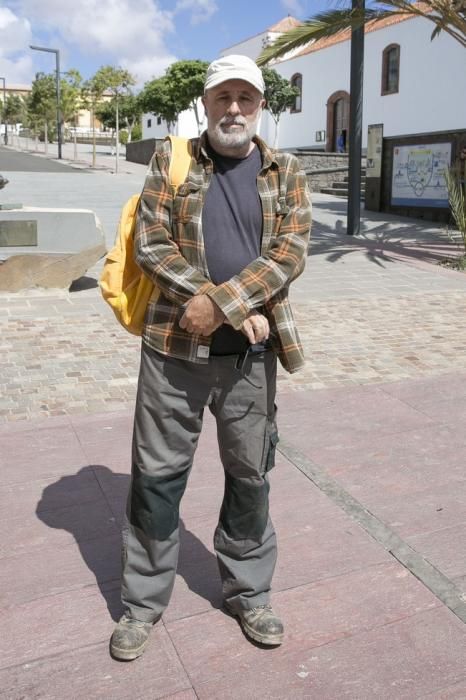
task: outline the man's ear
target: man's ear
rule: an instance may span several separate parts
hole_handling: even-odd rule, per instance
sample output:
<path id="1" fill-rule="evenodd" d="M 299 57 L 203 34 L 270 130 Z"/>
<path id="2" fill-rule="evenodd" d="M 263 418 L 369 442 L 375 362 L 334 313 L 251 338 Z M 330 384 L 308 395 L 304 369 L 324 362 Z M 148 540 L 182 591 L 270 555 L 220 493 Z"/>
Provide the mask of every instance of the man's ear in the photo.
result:
<path id="1" fill-rule="evenodd" d="M 201 99 L 204 109 L 205 114 L 207 115 L 207 110 L 205 97 L 204 94 L 201 98 Z"/>
<path id="2" fill-rule="evenodd" d="M 264 98 L 262 98 L 261 103 L 261 109 L 265 109 L 266 103 L 266 99 Z"/>

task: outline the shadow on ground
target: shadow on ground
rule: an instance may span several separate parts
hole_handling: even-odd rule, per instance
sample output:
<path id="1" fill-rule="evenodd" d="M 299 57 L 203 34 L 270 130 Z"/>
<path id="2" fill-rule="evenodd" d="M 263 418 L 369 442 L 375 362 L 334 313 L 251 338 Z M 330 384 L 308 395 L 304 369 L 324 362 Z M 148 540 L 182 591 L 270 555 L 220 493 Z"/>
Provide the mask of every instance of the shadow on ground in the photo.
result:
<path id="1" fill-rule="evenodd" d="M 328 262 L 337 262 L 351 253 L 365 251 L 365 258 L 374 264 L 384 267 L 388 264 L 399 260 L 400 256 L 434 264 L 438 264 L 447 258 L 454 258 L 464 254 L 460 244 L 449 240 L 448 235 L 442 236 L 425 229 L 425 224 L 410 224 L 409 230 L 405 225 L 387 225 L 386 221 L 375 225 L 367 224 L 362 220 L 360 232 L 357 236 L 347 236 L 346 218 L 338 218 L 334 224 L 329 224 L 316 220 L 313 225 L 308 256 L 324 256 Z"/>
<path id="2" fill-rule="evenodd" d="M 84 526 L 82 517 L 76 517 L 76 508 L 69 508 L 70 504 L 79 505 L 80 501 L 74 495 L 82 491 L 83 482 L 91 477 L 96 478 L 101 488 L 107 505 L 113 504 L 113 510 L 119 514 L 112 520 L 117 521 L 121 519 L 130 482 L 129 475 L 112 472 L 108 467 L 101 465 L 89 465 L 82 468 L 75 474 L 62 477 L 45 488 L 36 508 L 36 516 L 50 528 L 61 529 L 70 533 L 74 538 L 85 563 L 94 576 L 98 587 L 113 620 L 117 621 L 123 612 L 123 608 L 114 592 L 119 586 L 119 579 L 121 563 L 121 554 L 119 542 L 114 538 L 90 538 L 88 529 Z M 188 529 L 180 518 L 180 558 L 177 572 L 185 581 L 189 589 L 197 595 L 204 598 L 215 608 L 221 607 L 221 591 L 216 558 L 194 534 Z M 116 576 L 116 561 L 119 565 Z"/>

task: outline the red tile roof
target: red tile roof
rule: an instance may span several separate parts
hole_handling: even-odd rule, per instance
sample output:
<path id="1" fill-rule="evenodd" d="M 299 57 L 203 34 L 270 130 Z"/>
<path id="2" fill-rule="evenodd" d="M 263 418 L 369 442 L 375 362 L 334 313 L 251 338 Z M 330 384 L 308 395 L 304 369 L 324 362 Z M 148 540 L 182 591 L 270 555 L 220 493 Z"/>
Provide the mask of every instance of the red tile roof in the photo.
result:
<path id="1" fill-rule="evenodd" d="M 279 33 L 288 31 L 289 30 L 301 26 L 302 22 L 293 17 L 289 15 L 278 22 L 267 29 L 266 31 Z"/>
<path id="2" fill-rule="evenodd" d="M 316 41 L 308 46 L 298 53 L 294 54 L 291 58 L 304 55 L 327 48 L 327 47 L 350 40 L 352 31 L 348 29 L 334 36 Z M 369 22 L 365 27 L 365 33 L 368 33 L 380 30 L 416 17 L 416 15 L 399 15 L 392 17 L 388 17 L 382 20 Z M 419 0 L 412 4 L 425 11 L 429 11 L 431 8 L 421 0 Z"/>

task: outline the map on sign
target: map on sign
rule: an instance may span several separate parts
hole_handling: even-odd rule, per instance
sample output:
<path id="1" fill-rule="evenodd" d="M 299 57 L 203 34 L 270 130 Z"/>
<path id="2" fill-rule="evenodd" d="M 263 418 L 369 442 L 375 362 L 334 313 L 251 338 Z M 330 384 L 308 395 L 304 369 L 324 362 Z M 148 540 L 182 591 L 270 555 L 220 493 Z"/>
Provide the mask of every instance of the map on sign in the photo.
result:
<path id="1" fill-rule="evenodd" d="M 448 207 L 448 194 L 444 176 L 444 172 L 451 164 L 451 143 L 437 143 L 394 147 L 393 158 L 392 193 L 391 204 L 401 206 Z"/>

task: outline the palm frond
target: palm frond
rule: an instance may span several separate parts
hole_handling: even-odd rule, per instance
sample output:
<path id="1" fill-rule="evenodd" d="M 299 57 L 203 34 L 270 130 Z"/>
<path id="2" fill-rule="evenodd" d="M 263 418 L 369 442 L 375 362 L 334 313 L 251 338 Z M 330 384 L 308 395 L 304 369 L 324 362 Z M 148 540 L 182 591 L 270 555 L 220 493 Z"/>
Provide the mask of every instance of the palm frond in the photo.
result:
<path id="1" fill-rule="evenodd" d="M 466 3 L 462 0 L 422 0 L 422 2 L 412 2 L 409 0 L 383 0 L 384 4 L 394 8 L 400 8 L 404 13 L 414 16 L 423 18 L 435 24 L 436 26 L 431 36 L 432 39 L 439 35 L 441 31 L 445 31 L 462 45 L 466 49 Z"/>
<path id="2" fill-rule="evenodd" d="M 323 12 L 306 21 L 302 25 L 282 34 L 274 43 L 265 48 L 257 60 L 258 66 L 264 66 L 272 60 L 283 57 L 290 52 L 316 41 L 334 36 L 351 29 L 355 29 L 368 24 L 377 22 L 390 17 L 403 16 L 421 17 L 435 24 L 431 39 L 435 38 L 443 30 L 466 48 L 466 9 L 463 9 L 463 0 L 422 0 L 422 2 L 413 2 L 409 0 L 380 0 L 380 9 L 375 8 L 357 9 L 337 9 Z"/>
<path id="3" fill-rule="evenodd" d="M 452 170 L 446 170 L 444 173 L 445 180 L 446 182 L 450 205 L 453 218 L 462 238 L 465 249 L 466 251 L 466 185 L 462 183 Z"/>
<path id="4" fill-rule="evenodd" d="M 363 10 L 339 9 L 320 13 L 313 18 L 306 21 L 300 26 L 286 32 L 282 35 L 272 44 L 264 49 L 256 62 L 260 66 L 266 65 L 269 61 L 283 56 L 289 52 L 315 41 L 333 36 L 350 29 L 358 28 L 371 21 L 379 21 L 387 17 L 400 14 L 404 10 L 381 10 L 367 9 Z"/>

